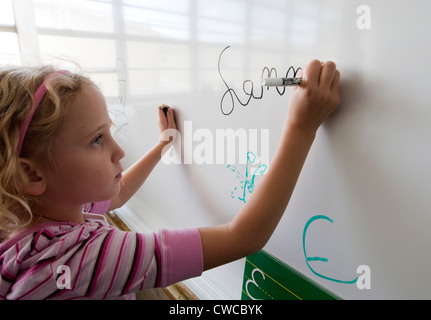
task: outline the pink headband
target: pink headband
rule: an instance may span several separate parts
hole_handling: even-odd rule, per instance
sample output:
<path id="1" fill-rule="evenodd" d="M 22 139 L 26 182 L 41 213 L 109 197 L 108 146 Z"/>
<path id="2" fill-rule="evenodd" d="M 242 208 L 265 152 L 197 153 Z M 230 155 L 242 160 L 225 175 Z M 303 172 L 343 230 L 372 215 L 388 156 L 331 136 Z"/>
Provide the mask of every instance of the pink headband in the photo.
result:
<path id="1" fill-rule="evenodd" d="M 21 124 L 20 129 L 20 137 L 18 145 L 18 155 L 20 155 L 25 136 L 27 132 L 30 123 L 34 115 L 34 114 L 46 93 L 47 92 L 46 83 L 51 77 L 60 74 L 65 74 L 69 72 L 66 70 L 58 70 L 60 71 L 56 71 L 49 75 L 39 87 L 36 91 L 34 95 L 34 104 L 33 109 L 24 122 Z"/>

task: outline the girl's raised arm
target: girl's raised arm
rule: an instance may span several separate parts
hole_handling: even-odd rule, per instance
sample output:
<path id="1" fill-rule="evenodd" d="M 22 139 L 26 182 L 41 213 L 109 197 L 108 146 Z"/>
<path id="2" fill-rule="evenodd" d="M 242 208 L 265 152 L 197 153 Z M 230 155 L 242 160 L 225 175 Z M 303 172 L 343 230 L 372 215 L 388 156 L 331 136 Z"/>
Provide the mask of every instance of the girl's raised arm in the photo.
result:
<path id="1" fill-rule="evenodd" d="M 200 228 L 203 249 L 205 270 L 236 260 L 260 250 L 267 243 L 283 214 L 289 201 L 310 148 L 314 140 L 316 132 L 322 122 L 339 105 L 339 84 L 340 74 L 333 62 L 321 63 L 314 59 L 305 69 L 303 76 L 305 80 L 300 87 L 293 88 L 290 97 L 288 114 L 278 147 L 270 166 L 250 198 L 238 214 L 229 224 Z"/>
<path id="2" fill-rule="evenodd" d="M 154 168 L 159 162 L 162 156 L 162 152 L 165 147 L 170 141 L 166 140 L 166 141 L 161 140 L 147 153 L 123 173 L 121 189 L 119 195 L 115 198 L 111 200 L 109 210 L 113 210 L 122 206 L 133 196 L 146 180 Z M 165 105 L 159 106 L 159 127 L 162 134 L 168 129 L 176 129 L 176 125 L 174 115 L 174 110 Z M 166 108 L 166 113 L 162 110 Z"/>

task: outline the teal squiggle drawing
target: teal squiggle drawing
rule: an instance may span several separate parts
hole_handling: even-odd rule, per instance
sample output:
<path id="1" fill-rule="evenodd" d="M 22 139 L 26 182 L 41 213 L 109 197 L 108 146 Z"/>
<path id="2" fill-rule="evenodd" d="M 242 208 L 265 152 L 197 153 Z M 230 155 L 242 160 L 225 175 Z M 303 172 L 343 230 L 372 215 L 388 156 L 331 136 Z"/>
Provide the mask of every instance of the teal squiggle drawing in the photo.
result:
<path id="1" fill-rule="evenodd" d="M 253 192 L 255 188 L 255 180 L 257 175 L 263 175 L 267 169 L 267 165 L 263 164 L 254 169 L 253 173 L 250 176 L 250 164 L 253 164 L 256 160 L 256 155 L 252 152 L 248 151 L 247 154 L 246 171 L 244 176 L 235 166 L 227 165 L 227 168 L 231 169 L 232 171 L 236 173 L 236 177 L 240 180 L 241 186 L 241 194 L 237 198 L 246 204 L 246 197 Z M 239 188 L 235 187 L 234 191 L 231 191 L 231 197 L 235 199 L 234 192 Z"/>
<path id="2" fill-rule="evenodd" d="M 321 219 L 326 220 L 332 223 L 333 223 L 333 220 L 326 216 L 322 215 L 316 215 L 309 219 L 306 224 L 304 228 L 303 235 L 303 247 L 304 255 L 306 259 L 306 263 L 308 267 L 315 275 L 327 280 L 340 283 L 349 284 L 357 283 L 358 277 L 352 280 L 346 281 L 328 277 L 317 272 L 310 266 L 309 261 L 318 261 L 327 262 L 328 260 L 327 258 L 321 257 L 308 257 L 306 252 L 305 245 L 306 234 L 307 230 L 311 223 L 317 220 Z"/>

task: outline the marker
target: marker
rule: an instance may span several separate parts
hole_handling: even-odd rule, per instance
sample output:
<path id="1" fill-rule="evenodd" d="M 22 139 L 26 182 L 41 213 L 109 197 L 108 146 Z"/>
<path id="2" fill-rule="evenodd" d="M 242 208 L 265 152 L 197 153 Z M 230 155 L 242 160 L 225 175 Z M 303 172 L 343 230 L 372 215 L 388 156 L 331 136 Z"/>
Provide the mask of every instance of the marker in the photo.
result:
<path id="1" fill-rule="evenodd" d="M 292 78 L 265 78 L 261 80 L 261 86 L 271 86 L 269 87 L 276 86 L 286 86 L 301 85 L 302 81 L 303 81 L 302 77 L 296 77 Z"/>

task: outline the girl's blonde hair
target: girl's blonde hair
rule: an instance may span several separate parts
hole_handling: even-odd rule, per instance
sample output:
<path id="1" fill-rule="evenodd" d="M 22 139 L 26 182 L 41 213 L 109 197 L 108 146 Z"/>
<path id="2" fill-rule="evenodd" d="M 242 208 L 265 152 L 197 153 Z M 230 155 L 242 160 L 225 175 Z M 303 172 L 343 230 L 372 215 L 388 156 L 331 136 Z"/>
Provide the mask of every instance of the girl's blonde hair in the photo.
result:
<path id="1" fill-rule="evenodd" d="M 45 83 L 47 91 L 35 113 L 31 121 L 25 137 L 20 156 L 18 152 L 18 143 L 20 136 L 20 124 L 24 122 L 34 107 L 34 94 L 40 85 L 52 74 L 56 71 L 51 65 L 43 67 L 0 67 L 0 242 L 3 235 L 31 222 L 33 218 L 29 203 L 32 200 L 17 187 L 29 180 L 19 161 L 19 157 L 28 158 L 35 156 L 42 156 L 54 169 L 55 165 L 50 151 L 53 139 L 62 122 L 67 111 L 84 85 L 94 84 L 90 79 L 82 75 L 74 73 L 61 74 L 48 79 Z"/>

